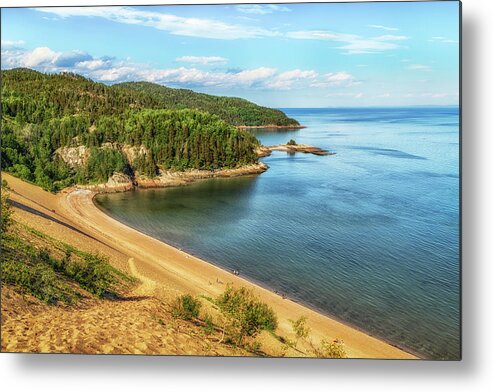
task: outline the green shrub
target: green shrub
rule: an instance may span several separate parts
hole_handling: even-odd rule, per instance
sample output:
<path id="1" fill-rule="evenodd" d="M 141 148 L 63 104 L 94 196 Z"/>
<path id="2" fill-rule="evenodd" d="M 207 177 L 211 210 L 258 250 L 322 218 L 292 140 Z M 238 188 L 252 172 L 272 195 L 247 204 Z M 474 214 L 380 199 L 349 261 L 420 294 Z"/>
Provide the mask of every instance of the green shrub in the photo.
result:
<path id="1" fill-rule="evenodd" d="M 324 339 L 321 343 L 321 347 L 315 351 L 316 357 L 327 358 L 346 358 L 347 356 L 345 349 L 344 344 L 342 340 L 336 339 L 332 341 L 328 341 Z"/>
<path id="2" fill-rule="evenodd" d="M 54 271 L 48 266 L 44 264 L 37 264 L 31 269 L 30 280 L 30 291 L 43 301 L 49 304 L 56 304 L 63 296 L 60 290 L 57 286 L 57 277 Z"/>
<path id="3" fill-rule="evenodd" d="M 2 279 L 2 283 L 19 287 L 22 290 L 31 294 L 37 298 L 49 304 L 55 304 L 60 300 L 65 300 L 69 302 L 71 296 L 66 293 L 58 284 L 56 275 L 50 267 L 44 264 L 40 263 L 31 266 L 15 258 L 6 258 L 2 257 L 1 267 Z"/>
<path id="4" fill-rule="evenodd" d="M 63 273 L 74 280 L 82 286 L 83 288 L 99 297 L 104 297 L 116 295 L 115 294 L 113 289 L 116 282 L 116 279 L 113 272 L 113 269 L 106 260 L 96 255 L 87 254 L 82 257 L 82 260 L 74 262 L 70 262 L 67 258 L 62 259 L 64 267 Z M 63 267 L 60 262 L 60 267 Z"/>
<path id="5" fill-rule="evenodd" d="M 301 316 L 296 320 L 289 320 L 292 326 L 292 328 L 295 333 L 297 340 L 301 339 L 305 339 L 309 336 L 310 332 L 310 329 L 306 324 L 307 319 L 306 316 Z"/>
<path id="6" fill-rule="evenodd" d="M 7 199 L 8 199 L 9 195 L 7 186 L 7 182 L 4 180 L 2 181 L 1 192 L 1 196 L 0 200 L 1 206 L 1 232 L 3 233 L 7 230 L 10 223 L 11 217 L 11 208 L 9 203 Z"/>
<path id="7" fill-rule="evenodd" d="M 172 306 L 172 313 L 173 317 L 178 318 L 185 320 L 190 320 L 198 318 L 201 305 L 200 301 L 192 296 L 188 294 L 180 296 L 176 299 Z"/>
<path id="8" fill-rule="evenodd" d="M 287 145 L 297 145 L 296 141 L 294 139 L 290 139 L 287 143 Z"/>
<path id="9" fill-rule="evenodd" d="M 253 337 L 263 330 L 267 330 L 274 331 L 277 327 L 277 318 L 273 310 L 266 304 L 257 299 L 251 290 L 245 288 L 235 289 L 229 284 L 224 293 L 219 296 L 216 300 L 216 304 L 225 316 L 228 322 L 225 326 L 228 330 L 229 335 L 235 340 L 238 345 L 241 345 L 245 336 Z"/>
<path id="10" fill-rule="evenodd" d="M 214 331 L 215 330 L 213 321 L 212 317 L 208 312 L 205 316 L 204 321 L 205 325 L 203 328 L 205 333 L 208 334 L 212 334 Z"/>

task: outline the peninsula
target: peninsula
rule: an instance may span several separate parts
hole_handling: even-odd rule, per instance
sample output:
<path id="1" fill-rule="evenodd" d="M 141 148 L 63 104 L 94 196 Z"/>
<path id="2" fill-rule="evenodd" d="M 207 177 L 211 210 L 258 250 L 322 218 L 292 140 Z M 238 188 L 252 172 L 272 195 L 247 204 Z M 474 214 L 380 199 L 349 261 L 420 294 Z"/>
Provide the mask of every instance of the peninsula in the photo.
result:
<path id="1" fill-rule="evenodd" d="M 106 183 L 114 173 L 122 173 L 130 177 L 154 178 L 164 171 L 232 171 L 236 175 L 239 169 L 259 164 L 255 150 L 260 142 L 250 133 L 238 125 L 255 126 L 261 125 L 298 126 L 298 122 L 278 110 L 261 107 L 243 99 L 211 96 L 187 90 L 173 89 L 148 83 L 127 83 L 110 86 L 94 82 L 79 75 L 66 73 L 50 75 L 27 69 L 2 70 L 2 168 L 16 176 L 35 183 L 47 190 L 55 192 L 72 185 Z"/>

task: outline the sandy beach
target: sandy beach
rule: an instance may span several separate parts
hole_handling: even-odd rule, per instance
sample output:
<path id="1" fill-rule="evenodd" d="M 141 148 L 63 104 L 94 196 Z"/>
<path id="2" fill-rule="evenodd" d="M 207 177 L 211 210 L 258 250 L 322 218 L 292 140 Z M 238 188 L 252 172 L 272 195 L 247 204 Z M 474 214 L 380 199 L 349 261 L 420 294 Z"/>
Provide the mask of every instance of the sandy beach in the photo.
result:
<path id="1" fill-rule="evenodd" d="M 141 295 L 147 295 L 166 300 L 170 300 L 183 293 L 212 296 L 220 294 L 228 283 L 253 289 L 258 296 L 275 310 L 279 319 L 278 333 L 289 335 L 292 331 L 289 319 L 296 319 L 303 315 L 307 317 L 314 342 L 323 338 L 342 339 L 345 343 L 348 357 L 359 358 L 413 359 L 415 356 L 352 327 L 330 318 L 263 288 L 220 268 L 142 233 L 117 221 L 105 214 L 94 205 L 93 198 L 95 194 L 92 190 L 74 188 L 55 195 L 44 191 L 38 187 L 24 182 L 7 174 L 2 173 L 2 177 L 8 181 L 17 218 L 21 222 L 45 232 L 51 236 L 87 251 L 98 252 L 108 257 L 111 263 L 137 277 L 142 283 L 139 289 Z"/>

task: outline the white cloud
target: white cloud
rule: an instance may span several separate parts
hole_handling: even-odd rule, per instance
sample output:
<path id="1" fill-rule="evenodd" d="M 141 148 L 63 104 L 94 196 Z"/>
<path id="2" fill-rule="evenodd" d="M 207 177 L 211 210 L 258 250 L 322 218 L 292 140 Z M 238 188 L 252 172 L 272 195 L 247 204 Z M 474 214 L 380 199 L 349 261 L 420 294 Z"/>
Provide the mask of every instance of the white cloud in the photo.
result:
<path id="1" fill-rule="evenodd" d="M 440 36 L 436 36 L 429 39 L 429 42 L 447 43 L 459 43 L 457 42 L 459 41 L 455 40 L 445 37 Z"/>
<path id="2" fill-rule="evenodd" d="M 427 92 L 423 93 L 409 93 L 404 96 L 406 98 L 427 98 L 436 99 L 451 98 L 455 98 L 459 96 L 459 94 L 457 93 L 434 92 L 433 92 Z"/>
<path id="3" fill-rule="evenodd" d="M 231 24 L 216 20 L 210 19 L 187 17 L 182 17 L 174 15 L 152 11 L 144 11 L 129 7 L 63 7 L 35 8 L 36 11 L 53 14 L 61 18 L 76 17 L 80 16 L 89 17 L 100 17 L 114 22 L 135 25 L 140 25 L 155 28 L 159 30 L 163 30 L 175 35 L 215 39 L 228 40 L 247 38 L 254 38 L 272 36 L 276 36 L 280 33 L 260 28 Z"/>
<path id="4" fill-rule="evenodd" d="M 337 73 L 330 73 L 325 75 L 325 78 L 327 82 L 338 84 L 347 82 L 354 81 L 355 77 L 350 74 L 346 72 L 339 72 Z"/>
<path id="5" fill-rule="evenodd" d="M 243 88 L 263 88 L 267 87 L 265 82 L 276 75 L 277 71 L 276 69 L 261 67 L 254 69 L 238 71 L 234 73 L 205 71 L 194 68 L 180 67 L 176 68 L 160 69 L 147 68 L 143 66 L 135 65 L 131 66 L 116 64 L 114 67 L 96 71 L 88 75 L 99 80 L 108 82 L 133 81 L 146 81 L 166 85 L 185 87 L 213 87 L 226 88 L 230 87 Z"/>
<path id="6" fill-rule="evenodd" d="M 386 35 L 370 38 L 365 38 L 358 35 L 319 30 L 309 30 L 307 31 L 302 31 L 290 32 L 286 34 L 287 37 L 295 39 L 318 40 L 323 40 L 343 43 L 343 45 L 338 48 L 345 50 L 347 54 L 356 54 L 373 53 L 396 49 L 402 47 L 393 41 L 401 41 L 409 39 L 405 36 Z"/>
<path id="7" fill-rule="evenodd" d="M 303 31 L 287 32 L 286 37 L 297 39 L 318 40 L 330 40 L 342 42 L 355 40 L 359 38 L 359 36 L 351 34 L 335 33 L 335 32 L 320 30 L 307 30 Z"/>
<path id="8" fill-rule="evenodd" d="M 383 35 L 373 38 L 373 39 L 377 41 L 400 41 L 407 40 L 410 38 L 406 36 L 388 35 Z"/>
<path id="9" fill-rule="evenodd" d="M 290 8 L 283 6 L 271 4 L 269 5 L 249 4 L 240 5 L 236 6 L 236 10 L 243 13 L 250 14 L 262 15 L 269 14 L 275 12 L 291 12 Z"/>
<path id="10" fill-rule="evenodd" d="M 1 55 L 1 64 L 3 69 L 7 69 L 12 68 L 24 66 L 23 63 L 23 59 L 25 55 L 25 50 L 16 48 L 14 49 L 4 49 L 2 46 Z"/>
<path id="11" fill-rule="evenodd" d="M 85 52 L 77 50 L 62 52 L 56 52 L 47 47 L 38 47 L 31 51 L 25 51 L 21 49 L 15 52 L 6 52 L 2 51 L 2 59 L 5 58 L 10 66 L 20 66 L 32 68 L 39 68 L 48 71 L 73 67 L 75 65 L 81 62 L 91 61 L 93 57 Z"/>
<path id="12" fill-rule="evenodd" d="M 449 96 L 452 94 L 444 93 L 424 93 L 420 95 L 422 96 L 422 97 L 438 99 L 440 98 L 444 98 Z"/>
<path id="13" fill-rule="evenodd" d="M 381 25 L 377 25 L 376 24 L 372 25 L 367 26 L 371 28 L 379 29 L 387 31 L 397 31 L 400 29 L 393 27 L 389 27 Z"/>
<path id="14" fill-rule="evenodd" d="M 227 63 L 229 61 L 226 58 L 217 56 L 184 56 L 176 58 L 176 61 L 194 64 L 207 65 L 222 65 Z"/>
<path id="15" fill-rule="evenodd" d="M 25 42 L 21 40 L 3 40 L 2 38 L 1 43 L 1 47 L 4 48 L 13 48 L 21 46 L 25 44 Z"/>
<path id="16" fill-rule="evenodd" d="M 352 92 L 348 93 L 344 92 L 341 92 L 337 93 L 333 93 L 327 94 L 327 97 L 345 97 L 354 98 L 358 99 L 363 97 L 365 95 L 361 92 L 355 93 Z"/>
<path id="17" fill-rule="evenodd" d="M 325 74 L 318 80 L 311 83 L 311 87 L 326 88 L 336 86 L 347 86 L 345 87 L 354 86 L 360 84 L 353 75 L 345 71 L 341 71 L 343 72 L 329 73 Z"/>
<path id="18" fill-rule="evenodd" d="M 428 72 L 432 71 L 432 67 L 428 65 L 418 64 L 412 64 L 407 67 L 407 68 L 411 70 L 415 70 L 419 71 Z"/>
<path id="19" fill-rule="evenodd" d="M 296 83 L 301 82 L 308 80 L 313 80 L 318 77 L 318 73 L 312 70 L 306 70 L 294 69 L 296 70 L 287 71 L 279 74 L 274 78 L 266 82 L 266 86 L 273 89 L 278 89 L 282 90 L 291 89 Z"/>
<path id="20" fill-rule="evenodd" d="M 92 60 L 88 60 L 77 63 L 77 68 L 78 68 L 82 70 L 92 71 L 100 69 L 107 69 L 111 67 L 112 65 L 112 60 L 94 59 Z"/>
<path id="21" fill-rule="evenodd" d="M 39 47 L 30 52 L 26 53 L 23 59 L 23 65 L 27 67 L 37 67 L 42 65 L 46 66 L 47 65 L 53 64 L 59 53 L 53 51 L 47 47 Z"/>
<path id="22" fill-rule="evenodd" d="M 181 86 L 251 87 L 260 88 L 267 88 L 266 82 L 279 74 L 276 69 L 264 67 L 233 72 L 212 72 L 200 70 L 196 68 L 181 67 L 164 69 L 152 68 L 146 65 L 133 63 L 127 60 L 123 61 L 106 58 L 94 58 L 81 51 L 58 52 L 46 47 L 40 47 L 30 51 L 24 49 L 12 50 L 1 50 L 2 64 L 5 69 L 17 67 L 29 67 L 44 72 L 54 72 L 71 71 L 99 81 L 113 83 L 125 81 L 135 81 L 139 80 Z"/>

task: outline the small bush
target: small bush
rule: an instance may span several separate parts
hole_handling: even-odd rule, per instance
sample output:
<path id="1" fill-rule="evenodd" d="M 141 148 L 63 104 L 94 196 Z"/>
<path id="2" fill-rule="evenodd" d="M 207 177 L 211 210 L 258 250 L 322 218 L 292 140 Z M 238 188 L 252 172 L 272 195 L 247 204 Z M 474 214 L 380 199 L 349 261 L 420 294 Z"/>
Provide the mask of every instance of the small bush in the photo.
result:
<path id="1" fill-rule="evenodd" d="M 179 318 L 185 320 L 190 320 L 198 318 L 201 306 L 201 304 L 199 300 L 188 294 L 180 296 L 176 299 L 172 306 L 172 317 Z"/>
<path id="2" fill-rule="evenodd" d="M 336 339 L 332 341 L 322 340 L 321 344 L 321 348 L 315 352 L 318 357 L 325 358 L 346 358 L 347 355 L 345 350 L 343 341 L 339 340 L 340 339 Z"/>
<path id="3" fill-rule="evenodd" d="M 287 143 L 287 145 L 297 145 L 296 141 L 294 139 L 290 139 Z"/>
<path id="4" fill-rule="evenodd" d="M 289 320 L 296 335 L 297 339 L 306 339 L 310 333 L 310 329 L 306 324 L 307 319 L 306 316 L 302 316 L 296 320 Z"/>
<path id="5" fill-rule="evenodd" d="M 228 322 L 225 324 L 232 339 L 236 340 L 236 344 L 241 345 L 245 336 L 253 337 L 263 330 L 267 330 L 274 331 L 277 327 L 277 318 L 273 310 L 266 304 L 258 300 L 254 295 L 252 291 L 245 288 L 235 289 L 229 284 L 224 293 L 216 299 L 216 304 L 225 316 Z"/>
<path id="6" fill-rule="evenodd" d="M 54 271 L 49 266 L 42 264 L 37 264 L 31 269 L 30 284 L 30 291 L 43 301 L 49 304 L 55 304 L 64 297 L 57 286 L 57 277 Z"/>
<path id="7" fill-rule="evenodd" d="M 2 180 L 1 193 L 1 201 L 0 199 L 1 207 L 1 232 L 2 234 L 7 230 L 11 220 L 11 208 L 9 203 L 7 199 L 9 196 L 8 189 L 6 180 Z"/>
<path id="8" fill-rule="evenodd" d="M 68 263 L 66 258 L 62 259 L 63 264 L 60 264 L 60 267 L 64 266 L 65 270 L 64 273 L 69 277 L 73 279 L 88 291 L 100 297 L 113 296 L 114 292 L 113 288 L 116 282 L 116 280 L 113 269 L 106 260 L 96 255 L 86 254 L 81 261 Z"/>
<path id="9" fill-rule="evenodd" d="M 38 261 L 42 262 L 51 266 L 53 270 L 73 280 L 86 290 L 99 297 L 111 297 L 115 295 L 114 288 L 118 280 L 114 268 L 110 265 L 106 259 L 97 255 L 84 253 L 80 252 L 79 256 L 79 260 L 72 260 L 72 250 L 67 248 L 64 257 L 60 259 L 53 258 L 46 249 L 40 250 L 37 256 Z"/>
<path id="10" fill-rule="evenodd" d="M 204 321 L 205 325 L 203 328 L 205 333 L 208 334 L 212 334 L 215 330 L 213 321 L 212 317 L 208 312 L 205 316 Z"/>

